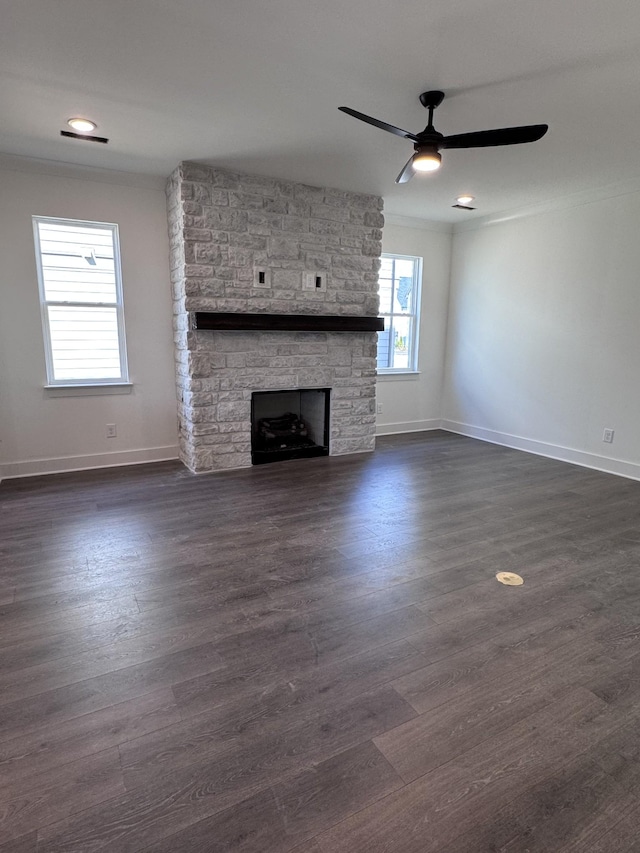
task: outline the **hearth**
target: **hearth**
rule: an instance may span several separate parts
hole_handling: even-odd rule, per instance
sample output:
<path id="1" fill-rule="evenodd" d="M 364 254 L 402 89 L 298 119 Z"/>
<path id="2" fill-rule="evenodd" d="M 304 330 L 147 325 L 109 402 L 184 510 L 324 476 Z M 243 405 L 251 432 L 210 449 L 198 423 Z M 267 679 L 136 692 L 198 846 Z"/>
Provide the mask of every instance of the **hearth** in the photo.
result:
<path id="1" fill-rule="evenodd" d="M 254 465 L 290 459 L 308 458 L 329 455 L 330 388 L 253 392 L 251 404 L 251 458 Z"/>

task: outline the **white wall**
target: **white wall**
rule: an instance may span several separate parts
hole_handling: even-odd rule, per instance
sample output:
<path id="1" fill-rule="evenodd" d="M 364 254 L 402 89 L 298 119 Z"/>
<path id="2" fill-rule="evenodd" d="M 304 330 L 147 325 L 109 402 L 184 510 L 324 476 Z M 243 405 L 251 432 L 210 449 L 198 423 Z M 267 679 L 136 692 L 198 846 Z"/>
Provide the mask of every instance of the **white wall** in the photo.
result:
<path id="1" fill-rule="evenodd" d="M 377 415 L 377 434 L 384 434 L 436 428 L 440 427 L 442 375 L 443 375 L 451 249 L 451 232 L 449 227 L 426 222 L 408 226 L 393 223 L 400 220 L 393 220 L 384 226 L 382 252 L 419 256 L 423 258 L 422 297 L 418 375 L 378 377 L 376 393 L 378 404 L 382 404 L 383 411 Z"/>
<path id="2" fill-rule="evenodd" d="M 635 477 L 640 477 L 640 238 L 640 192 L 602 199 L 574 207 L 467 229 L 454 235 L 449 323 L 443 404 L 443 425 L 466 434 Z M 614 444 L 602 443 L 603 428 L 615 428 Z"/>
<path id="3" fill-rule="evenodd" d="M 177 430 L 165 198 L 160 181 L 139 176 L 85 173 L 71 178 L 72 170 L 34 163 L 32 167 L 18 158 L 2 158 L 0 168 L 0 476 L 11 476 L 177 457 Z M 118 223 L 120 233 L 128 358 L 133 387 L 130 394 L 70 397 L 49 396 L 44 389 L 46 377 L 31 219 L 32 214 Z M 118 438 L 106 439 L 105 424 L 116 423 Z"/>

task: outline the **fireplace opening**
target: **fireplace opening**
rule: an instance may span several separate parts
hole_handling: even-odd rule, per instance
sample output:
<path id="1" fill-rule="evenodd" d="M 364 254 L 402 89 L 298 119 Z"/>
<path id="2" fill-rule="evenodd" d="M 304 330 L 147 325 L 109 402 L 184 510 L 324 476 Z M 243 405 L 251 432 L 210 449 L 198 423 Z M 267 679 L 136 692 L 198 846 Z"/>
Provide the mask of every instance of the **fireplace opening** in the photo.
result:
<path id="1" fill-rule="evenodd" d="M 252 394 L 251 414 L 252 434 L 252 464 L 256 465 L 289 459 L 306 458 L 329 455 L 330 388 L 256 392 Z"/>

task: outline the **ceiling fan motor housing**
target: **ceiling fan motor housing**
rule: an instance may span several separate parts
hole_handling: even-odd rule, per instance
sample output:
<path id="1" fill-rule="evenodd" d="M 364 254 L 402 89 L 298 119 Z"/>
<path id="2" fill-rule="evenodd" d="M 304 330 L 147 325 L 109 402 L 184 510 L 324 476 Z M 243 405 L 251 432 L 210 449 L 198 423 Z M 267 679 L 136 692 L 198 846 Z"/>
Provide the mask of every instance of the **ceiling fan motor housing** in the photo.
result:
<path id="1" fill-rule="evenodd" d="M 443 135 L 437 132 L 429 133 L 424 132 L 418 135 L 418 140 L 414 145 L 414 149 L 416 153 L 438 152 L 442 146 Z"/>

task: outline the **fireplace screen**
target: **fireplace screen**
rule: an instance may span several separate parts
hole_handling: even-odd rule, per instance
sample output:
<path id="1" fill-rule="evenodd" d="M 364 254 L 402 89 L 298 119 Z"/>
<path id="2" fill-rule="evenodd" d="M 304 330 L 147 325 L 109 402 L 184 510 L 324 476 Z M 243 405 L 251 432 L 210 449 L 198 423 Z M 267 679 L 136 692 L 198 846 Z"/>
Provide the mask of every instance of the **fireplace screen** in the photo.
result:
<path id="1" fill-rule="evenodd" d="M 262 464 L 280 460 L 329 455 L 330 388 L 320 389 L 301 389 L 285 391 L 257 392 L 252 393 L 252 464 Z"/>

